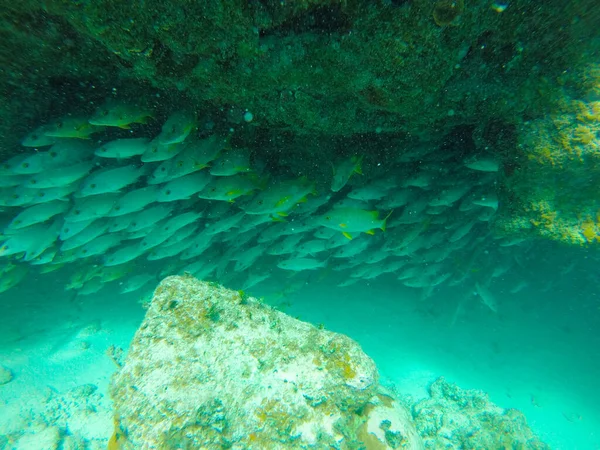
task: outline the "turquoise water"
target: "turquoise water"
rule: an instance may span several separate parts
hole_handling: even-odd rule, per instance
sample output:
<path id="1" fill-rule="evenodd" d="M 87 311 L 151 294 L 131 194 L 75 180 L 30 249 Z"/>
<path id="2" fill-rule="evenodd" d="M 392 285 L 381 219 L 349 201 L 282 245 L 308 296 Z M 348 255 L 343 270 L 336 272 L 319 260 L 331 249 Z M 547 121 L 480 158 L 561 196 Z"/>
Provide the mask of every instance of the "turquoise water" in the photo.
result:
<path id="1" fill-rule="evenodd" d="M 410 405 L 429 396 L 432 383 L 441 377 L 461 388 L 485 391 L 496 406 L 521 410 L 533 432 L 553 450 L 600 450 L 600 338 L 599 215 L 600 79 L 597 6 L 588 0 L 533 5 L 525 0 L 473 4 L 457 1 L 314 2 L 273 2 L 265 0 L 239 5 L 215 2 L 137 2 L 135 7 L 115 2 L 25 2 L 9 6 L 0 17 L 1 54 L 0 156 L 0 448 L 19 450 L 117 449 L 115 425 L 120 426 L 109 394 L 111 378 L 120 369 L 159 283 L 171 274 L 196 277 L 254 297 L 288 315 L 354 339 L 377 364 L 382 383 Z"/>
<path id="2" fill-rule="evenodd" d="M 351 287 L 341 288 L 334 286 L 331 279 L 320 280 L 317 274 L 304 278 L 279 276 L 255 289 L 256 294 L 279 299 L 272 301 L 285 312 L 355 338 L 377 363 L 383 382 L 414 398 L 425 397 L 428 384 L 441 375 L 464 388 L 484 390 L 498 406 L 517 408 L 524 412 L 532 429 L 554 449 L 592 449 L 600 446 L 597 383 L 598 367 L 598 304 L 593 273 L 585 262 L 590 257 L 585 252 L 542 243 L 530 249 L 527 263 L 519 270 L 505 274 L 494 285 L 500 308 L 496 315 L 480 304 L 471 291 L 460 288 L 440 288 L 426 301 L 419 299 L 417 291 L 401 286 L 391 277 L 357 283 Z M 95 412 L 84 414 L 71 404 L 63 415 L 55 416 L 56 425 L 74 430 L 90 442 L 106 440 L 112 432 L 112 422 L 106 390 L 110 376 L 116 368 L 105 352 L 111 344 L 126 348 L 145 313 L 134 293 L 119 295 L 114 286 L 86 297 L 63 291 L 64 277 L 32 277 L 3 296 L 5 312 L 2 317 L 1 356 L 3 364 L 11 368 L 16 378 L 0 390 L 3 405 L 1 421 L 5 431 L 30 433 L 36 431 L 34 415 L 47 413 L 48 398 L 66 393 L 78 386 L 92 383 L 104 397 L 95 399 Z M 505 292 L 524 273 L 533 281 L 517 295 Z M 297 289 L 279 298 L 281 287 L 298 283 Z M 455 312 L 462 302 L 461 313 Z"/>

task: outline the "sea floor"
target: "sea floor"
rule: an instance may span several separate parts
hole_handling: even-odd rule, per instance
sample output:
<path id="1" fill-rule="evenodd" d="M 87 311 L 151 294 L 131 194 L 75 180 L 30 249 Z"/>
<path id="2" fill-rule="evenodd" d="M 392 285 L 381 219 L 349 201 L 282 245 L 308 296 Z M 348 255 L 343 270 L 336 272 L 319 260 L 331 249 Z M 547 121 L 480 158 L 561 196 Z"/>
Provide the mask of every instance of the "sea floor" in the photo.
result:
<path id="1" fill-rule="evenodd" d="M 418 398 L 425 397 L 428 383 L 441 376 L 463 388 L 484 390 L 499 407 L 521 409 L 536 433 L 554 449 L 575 450 L 600 449 L 600 393 L 598 389 L 600 351 L 600 337 L 596 330 L 598 310 L 586 321 L 575 296 L 569 300 L 562 291 L 538 292 L 526 289 L 517 294 L 504 296 L 498 286 L 499 312 L 495 314 L 479 303 L 473 293 L 448 290 L 436 291 L 428 300 L 419 300 L 414 291 L 399 287 L 389 278 L 370 283 L 362 282 L 346 288 L 329 287 L 322 281 L 308 282 L 299 290 L 275 301 L 286 313 L 348 335 L 358 341 L 379 367 L 384 383 L 393 385 L 399 392 Z M 93 443 L 92 448 L 105 448 L 112 431 L 111 405 L 107 390 L 110 377 L 117 367 L 106 352 L 112 345 L 126 349 L 144 314 L 135 294 L 118 295 L 108 289 L 84 298 L 62 290 L 60 279 L 46 277 L 20 286 L 0 297 L 4 312 L 0 318 L 0 364 L 10 368 L 16 377 L 9 383 L 0 387 L 0 436 L 20 432 L 24 433 L 18 445 L 6 448 L 44 450 L 55 439 L 60 427 Z M 278 289 L 263 285 L 267 301 Z"/>

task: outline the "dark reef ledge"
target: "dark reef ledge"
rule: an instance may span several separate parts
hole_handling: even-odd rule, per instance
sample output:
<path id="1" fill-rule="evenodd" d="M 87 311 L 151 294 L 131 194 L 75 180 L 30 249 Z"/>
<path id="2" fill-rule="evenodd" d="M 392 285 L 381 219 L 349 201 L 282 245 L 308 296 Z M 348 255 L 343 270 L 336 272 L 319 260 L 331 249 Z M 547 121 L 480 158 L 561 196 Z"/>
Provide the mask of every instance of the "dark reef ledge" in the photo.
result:
<path id="1" fill-rule="evenodd" d="M 575 244 L 597 243 L 599 236 L 598 166 L 600 118 L 599 13 L 595 0 L 537 2 L 514 0 L 507 3 L 437 0 L 375 1 L 227 1 L 193 2 L 148 0 L 131 2 L 115 1 L 24 0 L 3 5 L 0 17 L 0 87 L 3 99 L 0 105 L 1 157 L 20 152 L 19 138 L 49 118 L 92 112 L 105 98 L 136 99 L 154 107 L 159 118 L 184 104 L 194 106 L 220 127 L 241 123 L 236 138 L 253 144 L 260 151 L 293 155 L 308 152 L 323 155 L 363 152 L 365 157 L 381 161 L 421 140 L 443 149 L 448 139 L 465 146 L 465 154 L 488 152 L 501 159 L 501 215 L 495 226 L 499 231 L 538 236 Z M 244 124 L 241 116 L 247 110 L 253 112 L 252 124 Z"/>

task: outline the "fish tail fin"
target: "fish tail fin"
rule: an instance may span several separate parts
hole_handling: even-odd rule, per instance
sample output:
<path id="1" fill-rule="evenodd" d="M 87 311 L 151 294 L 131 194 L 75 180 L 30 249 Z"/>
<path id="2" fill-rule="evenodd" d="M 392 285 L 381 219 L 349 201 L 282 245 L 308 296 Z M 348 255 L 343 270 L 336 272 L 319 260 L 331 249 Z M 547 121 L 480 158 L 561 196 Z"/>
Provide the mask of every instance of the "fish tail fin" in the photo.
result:
<path id="1" fill-rule="evenodd" d="M 383 220 L 382 227 L 381 225 L 381 229 L 384 233 L 386 231 L 387 223 L 388 218 L 391 216 L 394 211 L 395 210 L 391 210 L 388 214 Z"/>
<path id="2" fill-rule="evenodd" d="M 356 164 L 354 169 L 354 173 L 356 173 L 360 175 L 363 175 L 362 168 L 363 155 L 359 156 L 361 157 L 355 157 L 356 161 Z"/>

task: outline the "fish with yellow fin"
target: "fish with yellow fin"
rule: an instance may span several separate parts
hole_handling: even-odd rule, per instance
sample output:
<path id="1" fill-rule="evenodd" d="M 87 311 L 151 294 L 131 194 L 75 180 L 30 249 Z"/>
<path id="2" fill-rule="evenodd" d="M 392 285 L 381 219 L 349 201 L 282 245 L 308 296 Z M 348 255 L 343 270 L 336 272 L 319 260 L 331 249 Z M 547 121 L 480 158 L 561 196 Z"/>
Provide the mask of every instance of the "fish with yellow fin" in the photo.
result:
<path id="1" fill-rule="evenodd" d="M 317 223 L 324 227 L 340 231 L 349 239 L 352 239 L 352 233 L 361 233 L 374 234 L 374 229 L 380 229 L 385 232 L 386 226 L 386 222 L 393 211 L 388 214 L 385 218 L 379 219 L 379 211 L 371 211 L 350 207 L 340 207 L 331 210 L 319 218 Z"/>
<path id="2" fill-rule="evenodd" d="M 152 113 L 149 109 L 135 105 L 120 103 L 108 102 L 99 108 L 89 120 L 89 124 L 97 126 L 104 126 L 117 127 L 125 129 L 129 129 L 131 124 L 135 123 L 144 124 L 148 122 L 148 120 L 153 118 Z"/>

